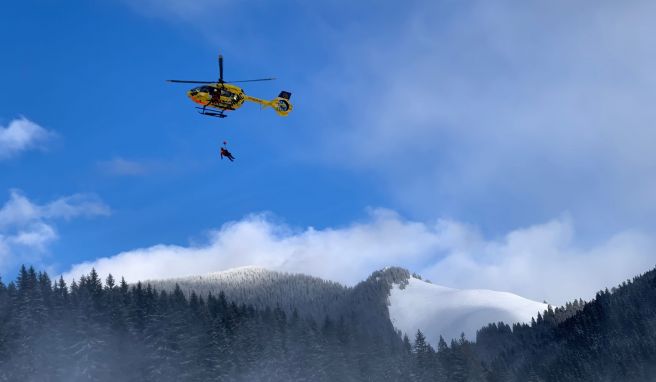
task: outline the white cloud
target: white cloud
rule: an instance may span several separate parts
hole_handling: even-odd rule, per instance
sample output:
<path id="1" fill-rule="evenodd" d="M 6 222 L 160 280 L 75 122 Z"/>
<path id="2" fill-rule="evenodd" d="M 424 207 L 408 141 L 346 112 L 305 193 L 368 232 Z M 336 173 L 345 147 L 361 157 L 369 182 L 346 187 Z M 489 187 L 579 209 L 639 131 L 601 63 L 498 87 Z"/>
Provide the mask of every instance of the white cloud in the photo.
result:
<path id="1" fill-rule="evenodd" d="M 425 217 L 449 215 L 481 223 L 487 230 L 504 223 L 509 227 L 545 220 L 567 209 L 580 224 L 602 230 L 613 224 L 613 229 L 650 223 L 656 210 L 656 153 L 651 142 L 656 142 L 656 109 L 651 106 L 656 95 L 656 52 L 647 48 L 656 28 L 651 17 L 656 9 L 656 4 L 650 1 L 577 3 L 566 1 L 537 2 L 481 1 L 466 2 L 418 2 L 400 11 L 397 23 L 378 28 L 363 22 L 359 27 L 336 32 L 340 44 L 334 51 L 340 62 L 331 62 L 310 96 L 324 100 L 316 108 L 319 114 L 326 103 L 333 106 L 320 116 L 331 122 L 320 139 L 330 163 L 344 159 L 344 166 L 376 171 L 400 204 Z M 334 78 L 341 79 L 339 91 L 334 91 Z"/>
<path id="2" fill-rule="evenodd" d="M 42 147 L 42 145 L 54 137 L 54 133 L 23 117 L 12 120 L 7 127 L 0 126 L 0 160 L 11 158 L 26 150 Z"/>
<path id="3" fill-rule="evenodd" d="M 441 283 L 467 288 L 483 287 L 514 292 L 540 301 L 544 299 L 551 303 L 558 304 L 579 297 L 590 299 L 600 289 L 615 286 L 625 280 L 656 266 L 656 242 L 647 235 L 640 232 L 628 231 L 621 232 L 598 244 L 588 247 L 577 246 L 573 224 L 569 219 L 564 218 L 531 227 L 514 230 L 499 240 L 461 240 L 451 247 L 445 256 L 422 271 L 426 276 Z"/>
<path id="4" fill-rule="evenodd" d="M 52 226 L 41 222 L 30 225 L 30 226 L 25 229 L 21 229 L 12 236 L 9 237 L 5 240 L 11 245 L 17 245 L 34 249 L 39 252 L 45 251 L 47 244 L 57 239 L 57 234 Z"/>
<path id="5" fill-rule="evenodd" d="M 99 162 L 98 164 L 101 170 L 111 175 L 122 176 L 134 176 L 143 175 L 147 173 L 148 167 L 145 163 L 137 161 L 132 160 L 128 160 L 120 157 L 116 157 L 111 160 Z"/>
<path id="6" fill-rule="evenodd" d="M 109 215 L 110 209 L 97 196 L 88 194 L 76 194 L 60 198 L 43 205 L 35 204 L 17 190 L 11 190 L 9 199 L 0 209 L 0 270 L 23 261 L 38 261 L 43 254 L 47 253 L 48 245 L 59 239 L 53 221 L 62 219 L 67 220 L 77 217 L 85 217 Z"/>
<path id="7" fill-rule="evenodd" d="M 59 198 L 49 203 L 42 205 L 34 204 L 18 190 L 14 189 L 10 191 L 10 198 L 0 209 L 0 229 L 7 229 L 13 227 L 19 227 L 31 224 L 37 221 L 56 219 L 69 219 L 80 216 L 109 215 L 110 209 L 96 196 L 92 194 L 76 194 Z"/>
<path id="8" fill-rule="evenodd" d="M 62 197 L 39 208 L 42 217 L 51 219 L 55 218 L 59 218 L 68 220 L 79 216 L 86 217 L 101 215 L 106 216 L 110 214 L 110 210 L 108 206 L 103 203 L 100 198 L 93 194 L 73 194 L 73 195 Z"/>
<path id="9" fill-rule="evenodd" d="M 275 223 L 264 215 L 255 215 L 227 224 L 210 234 L 207 243 L 186 246 L 160 245 L 124 252 L 117 255 L 75 265 L 64 275 L 67 280 L 86 274 L 94 267 L 99 273 L 125 277 L 129 281 L 195 275 L 247 265 L 256 265 L 270 269 L 304 273 L 349 284 L 353 284 L 365 278 L 374 270 L 390 265 L 401 264 L 421 273 L 435 283 L 458 288 L 484 288 L 507 291 L 538 300 L 545 299 L 553 303 L 561 303 L 574 298 L 591 298 L 597 290 L 614 285 L 654 266 L 656 243 L 640 232 L 622 232 L 592 247 L 580 248 L 575 245 L 573 225 L 566 217 L 528 228 L 515 230 L 498 239 L 485 239 L 474 227 L 446 220 L 431 224 L 405 220 L 388 210 L 374 210 L 367 221 L 355 223 L 343 228 L 317 230 L 310 227 L 303 230 L 294 230 L 287 226 Z"/>

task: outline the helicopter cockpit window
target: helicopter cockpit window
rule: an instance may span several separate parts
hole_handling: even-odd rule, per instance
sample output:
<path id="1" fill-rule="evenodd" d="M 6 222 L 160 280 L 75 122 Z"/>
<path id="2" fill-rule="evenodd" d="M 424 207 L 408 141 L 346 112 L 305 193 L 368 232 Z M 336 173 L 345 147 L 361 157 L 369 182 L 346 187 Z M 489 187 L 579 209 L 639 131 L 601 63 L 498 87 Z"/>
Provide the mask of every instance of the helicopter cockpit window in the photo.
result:
<path id="1" fill-rule="evenodd" d="M 209 86 L 202 86 L 197 89 L 201 92 L 210 93 L 212 93 L 214 90 L 215 89 Z"/>

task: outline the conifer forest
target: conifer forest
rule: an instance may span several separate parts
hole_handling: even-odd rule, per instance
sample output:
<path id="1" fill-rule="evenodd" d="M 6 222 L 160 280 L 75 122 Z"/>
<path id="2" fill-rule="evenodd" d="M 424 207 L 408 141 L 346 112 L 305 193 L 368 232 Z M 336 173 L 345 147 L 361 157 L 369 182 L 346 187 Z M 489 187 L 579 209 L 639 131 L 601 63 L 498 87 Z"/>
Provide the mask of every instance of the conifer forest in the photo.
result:
<path id="1" fill-rule="evenodd" d="M 16 281 L 0 282 L 0 381 L 455 381 L 531 381 L 656 381 L 656 270 L 652 270 L 609 290 L 600 291 L 590 302 L 577 301 L 543 312 L 529 324 L 492 323 L 479 330 L 475 342 L 462 337 L 448 342 L 441 337 L 434 348 L 420 330 L 409 337 L 395 331 L 391 325 L 367 331 L 366 316 L 355 314 L 320 319 L 274 307 L 256 307 L 227 300 L 225 294 L 187 294 L 177 287 L 172 291 L 158 290 L 147 284 L 128 284 L 109 275 L 104 280 L 94 271 L 69 285 L 62 279 L 53 280 L 44 272 L 22 266 Z"/>

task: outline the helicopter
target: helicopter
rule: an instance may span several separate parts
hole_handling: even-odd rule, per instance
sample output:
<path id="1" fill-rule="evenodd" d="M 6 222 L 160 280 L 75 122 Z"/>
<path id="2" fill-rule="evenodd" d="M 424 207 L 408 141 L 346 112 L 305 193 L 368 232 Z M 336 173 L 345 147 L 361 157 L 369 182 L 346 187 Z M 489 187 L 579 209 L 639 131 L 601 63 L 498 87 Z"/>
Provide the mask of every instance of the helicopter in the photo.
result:
<path id="1" fill-rule="evenodd" d="M 270 107 L 274 109 L 279 116 L 286 116 L 292 111 L 293 107 L 290 101 L 291 93 L 287 91 L 281 91 L 277 97 L 272 100 L 266 100 L 250 96 L 244 93 L 243 89 L 233 84 L 237 83 L 267 81 L 273 80 L 276 78 L 264 78 L 247 80 L 231 81 L 225 81 L 223 78 L 223 55 L 218 55 L 219 71 L 219 77 L 218 81 L 199 81 L 177 80 L 167 80 L 167 82 L 177 83 L 202 84 L 202 86 L 195 87 L 187 92 L 187 96 L 194 102 L 202 106 L 196 106 L 200 114 L 213 117 L 224 118 L 228 116 L 224 112 L 238 109 L 247 101 L 254 102 L 265 108 Z"/>

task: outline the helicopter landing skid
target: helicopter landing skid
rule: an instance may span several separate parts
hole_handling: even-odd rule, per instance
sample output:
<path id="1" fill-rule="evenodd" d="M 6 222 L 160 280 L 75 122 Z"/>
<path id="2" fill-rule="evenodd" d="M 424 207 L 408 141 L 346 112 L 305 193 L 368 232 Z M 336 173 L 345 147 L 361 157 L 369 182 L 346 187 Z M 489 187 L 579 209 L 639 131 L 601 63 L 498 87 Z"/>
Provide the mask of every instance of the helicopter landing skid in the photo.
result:
<path id="1" fill-rule="evenodd" d="M 224 114 L 224 110 L 219 111 L 221 112 L 216 112 L 213 110 L 206 110 L 205 108 L 197 107 L 196 108 L 202 111 L 199 111 L 199 114 L 215 117 L 222 118 L 226 118 L 227 116 L 228 115 Z"/>

